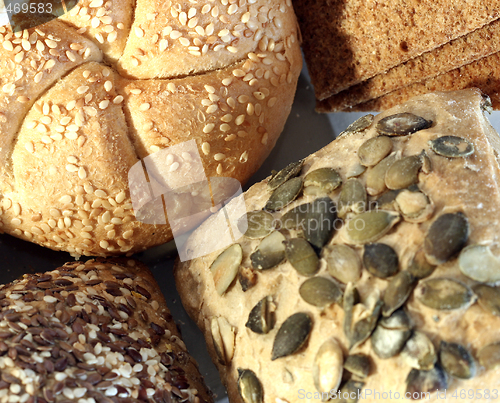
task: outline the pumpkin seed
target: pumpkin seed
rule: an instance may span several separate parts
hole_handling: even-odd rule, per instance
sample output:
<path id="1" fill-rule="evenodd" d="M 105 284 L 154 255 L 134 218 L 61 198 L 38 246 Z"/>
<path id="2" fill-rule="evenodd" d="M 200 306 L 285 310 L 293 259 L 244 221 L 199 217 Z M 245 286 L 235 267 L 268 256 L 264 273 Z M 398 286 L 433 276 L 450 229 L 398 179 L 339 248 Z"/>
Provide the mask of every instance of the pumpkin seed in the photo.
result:
<path id="1" fill-rule="evenodd" d="M 410 320 L 407 314 L 402 310 L 400 310 L 395 312 L 389 317 L 381 319 L 374 331 L 371 337 L 371 343 L 374 353 L 381 358 L 386 359 L 399 354 L 404 347 L 406 342 L 411 335 L 411 329 Z"/>
<path id="2" fill-rule="evenodd" d="M 363 257 L 363 262 L 366 269 L 373 275 L 380 278 L 386 278 L 392 276 L 398 272 L 398 257 L 393 248 L 388 245 L 380 243 L 374 243 L 372 244 L 365 245 Z"/>
<path id="3" fill-rule="evenodd" d="M 424 249 L 426 258 L 429 263 L 437 265 L 444 263 L 457 254 L 463 247 L 468 239 L 469 231 L 469 225 L 467 217 L 461 212 L 456 213 L 449 213 L 441 215 L 433 222 L 426 235 L 424 241 Z"/>
<path id="4" fill-rule="evenodd" d="M 363 354 L 352 354 L 354 355 L 349 355 L 346 359 L 344 363 L 344 369 L 348 370 L 351 373 L 359 378 L 363 379 L 367 377 L 370 373 L 371 365 L 369 357 Z"/>
<path id="5" fill-rule="evenodd" d="M 420 282 L 420 283 L 415 291 L 415 294 L 418 300 L 425 305 L 431 308 L 439 310 L 450 310 L 463 308 L 468 306 L 474 302 L 475 297 L 471 290 L 464 284 L 454 279 L 442 278 L 433 278 Z"/>
<path id="6" fill-rule="evenodd" d="M 390 231 L 391 228 L 400 220 L 400 216 L 398 213 L 390 211 L 378 210 L 380 211 L 369 211 L 358 215 L 347 222 L 345 227 L 348 240 L 353 244 L 364 244 L 370 242 L 376 241 Z"/>
<path id="7" fill-rule="evenodd" d="M 361 277 L 361 262 L 357 252 L 348 246 L 341 244 L 327 245 L 323 250 L 323 251 L 327 265 L 327 269 L 329 274 L 336 279 L 345 284 L 351 282 L 356 283 Z"/>
<path id="8" fill-rule="evenodd" d="M 354 306 L 360 301 L 358 290 L 354 287 L 353 283 L 349 282 L 346 287 L 343 300 L 344 318 L 344 322 L 343 326 L 345 335 L 348 339 L 352 339 L 352 332 L 353 310 Z"/>
<path id="9" fill-rule="evenodd" d="M 350 342 L 349 347 L 350 350 L 358 346 L 368 339 L 376 327 L 383 303 L 381 300 L 373 300 L 375 301 L 371 306 L 368 316 L 356 322 L 353 327 L 351 334 Z"/>
<path id="10" fill-rule="evenodd" d="M 290 179 L 299 175 L 304 163 L 304 160 L 300 160 L 300 161 L 292 163 L 273 175 L 268 182 L 268 189 L 272 190 L 276 189 Z"/>
<path id="11" fill-rule="evenodd" d="M 257 275 L 253 269 L 249 267 L 247 267 L 241 266 L 239 271 L 238 274 L 238 279 L 242 288 L 243 291 L 245 292 L 252 287 L 257 283 Z"/>
<path id="12" fill-rule="evenodd" d="M 414 155 L 397 160 L 392 164 L 386 172 L 385 181 L 387 188 L 392 189 L 401 189 L 406 188 L 411 185 L 418 182 L 418 173 L 422 165 L 422 161 L 420 156 L 416 156 Z"/>
<path id="13" fill-rule="evenodd" d="M 370 166 L 374 166 L 387 156 L 392 150 L 393 145 L 392 141 L 389 137 L 385 136 L 379 136 L 370 139 L 363 143 L 358 150 L 358 157 L 362 165 L 370 167 Z"/>
<path id="14" fill-rule="evenodd" d="M 422 279 L 431 275 L 437 266 L 432 264 L 428 263 L 423 249 L 419 249 L 413 257 L 409 264 L 407 269 L 409 273 L 413 275 L 417 279 Z"/>
<path id="15" fill-rule="evenodd" d="M 376 129 L 380 134 L 384 134 L 389 136 L 406 135 L 431 127 L 433 122 L 411 113 L 405 112 L 385 117 L 377 122 Z"/>
<path id="16" fill-rule="evenodd" d="M 359 163 L 354 163 L 347 168 L 345 174 L 347 179 L 353 178 L 357 177 L 361 175 L 365 172 L 367 168 Z"/>
<path id="17" fill-rule="evenodd" d="M 294 200 L 299 194 L 302 189 L 303 181 L 301 177 L 297 177 L 288 180 L 274 190 L 270 197 L 265 206 L 265 210 L 272 211 L 277 211 L 282 209 Z"/>
<path id="18" fill-rule="evenodd" d="M 376 165 L 368 169 L 366 176 L 366 185 L 367 193 L 372 196 L 379 195 L 387 189 L 385 180 L 387 171 L 392 165 L 396 160 L 396 154 L 392 153 L 381 161 Z"/>
<path id="19" fill-rule="evenodd" d="M 460 252 L 459 259 L 459 266 L 462 273 L 466 276 L 472 279 L 480 282 L 495 283 L 500 282 L 500 261 L 492 252 L 488 245 L 469 245 Z"/>
<path id="20" fill-rule="evenodd" d="M 496 316 L 500 316 L 500 288 L 496 287 L 492 287 L 487 285 L 482 284 L 478 284 L 473 287 L 474 292 L 478 297 L 478 302 L 481 307 Z"/>
<path id="21" fill-rule="evenodd" d="M 406 392 L 411 396 L 417 396 L 413 399 L 422 399 L 423 394 L 430 393 L 434 391 L 447 389 L 448 385 L 448 379 L 446 374 L 440 366 L 436 364 L 431 370 L 426 370 L 412 369 L 406 379 Z"/>
<path id="22" fill-rule="evenodd" d="M 364 382 L 352 380 L 348 380 L 342 387 L 338 395 L 341 396 L 338 403 L 358 403 L 358 396 L 360 396 L 360 391 L 365 386 Z"/>
<path id="23" fill-rule="evenodd" d="M 312 375 L 316 389 L 321 393 L 327 394 L 339 387 L 342 378 L 343 368 L 343 353 L 341 348 L 338 343 L 334 338 L 330 338 L 322 344 L 317 353 L 314 360 Z"/>
<path id="24" fill-rule="evenodd" d="M 333 303 L 338 303 L 342 297 L 342 292 L 338 285 L 334 283 L 334 282 L 323 277 L 314 277 L 303 282 L 299 289 L 299 293 L 304 300 L 305 301 L 310 304 L 319 307 L 324 307 Z"/>
<path id="25" fill-rule="evenodd" d="M 225 293 L 235 278 L 242 261 L 243 253 L 241 246 L 238 244 L 233 244 L 220 254 L 213 262 L 210 267 L 213 277 L 217 293 L 221 295 Z"/>
<path id="26" fill-rule="evenodd" d="M 221 365 L 228 365 L 232 359 L 234 354 L 235 336 L 235 330 L 224 317 L 212 317 L 211 322 L 211 331 L 214 349 Z"/>
<path id="27" fill-rule="evenodd" d="M 497 343 L 491 344 L 484 347 L 478 352 L 478 360 L 481 366 L 485 367 L 486 370 L 492 370 L 500 368 L 500 344 L 498 341 Z"/>
<path id="28" fill-rule="evenodd" d="M 256 375 L 252 370 L 248 369 L 240 370 L 239 371 L 238 386 L 238 390 L 241 397 L 244 403 L 262 403 L 264 399 L 263 398 L 263 390 L 262 385 Z"/>
<path id="29" fill-rule="evenodd" d="M 482 99 L 481 104 L 480 106 L 482 110 L 488 112 L 490 115 L 493 111 L 493 108 L 491 100 L 489 96 L 485 94 L 482 94 Z"/>
<path id="30" fill-rule="evenodd" d="M 338 137 L 355 133 L 360 132 L 368 128 L 372 123 L 374 119 L 374 115 L 370 114 L 368 114 L 361 117 L 351 124 L 342 132 L 338 135 Z"/>
<path id="31" fill-rule="evenodd" d="M 308 338 L 312 327 L 312 318 L 306 313 L 300 312 L 292 315 L 285 320 L 278 331 L 274 340 L 271 359 L 275 360 L 279 358 L 293 354 L 299 350 L 304 345 Z"/>
<path id="32" fill-rule="evenodd" d="M 348 212 L 353 212 L 357 214 L 365 211 L 367 203 L 367 196 L 366 191 L 362 183 L 358 179 L 352 178 L 345 182 L 340 193 L 338 203 L 338 216 L 342 218 L 346 216 Z"/>
<path id="33" fill-rule="evenodd" d="M 319 259 L 313 248 L 308 241 L 302 238 L 296 238 L 285 241 L 285 254 L 286 258 L 299 274 L 306 276 L 314 275 L 319 269 Z"/>
<path id="34" fill-rule="evenodd" d="M 337 171 L 332 168 L 324 167 L 325 168 L 320 168 L 310 172 L 305 176 L 304 181 L 304 192 L 311 187 L 317 187 L 322 194 L 327 194 L 338 188 L 342 184 L 342 180 L 340 176 Z"/>
<path id="35" fill-rule="evenodd" d="M 260 300 L 250 312 L 248 319 L 245 326 L 254 332 L 258 334 L 266 334 L 273 329 L 275 322 L 275 318 L 274 311 L 272 308 L 272 296 L 267 296 Z"/>
<path id="36" fill-rule="evenodd" d="M 398 208 L 406 222 L 419 223 L 428 220 L 432 214 L 434 209 L 427 196 L 423 193 L 419 191 L 414 192 L 407 190 L 402 190 L 396 197 L 395 201 Z"/>
<path id="37" fill-rule="evenodd" d="M 401 191 L 402 190 L 389 190 L 385 192 L 384 192 L 380 197 L 375 200 L 376 206 L 378 209 L 387 210 L 394 210 L 395 208 L 395 200 L 397 196 Z"/>
<path id="38" fill-rule="evenodd" d="M 389 316 L 396 310 L 402 306 L 408 298 L 416 284 L 416 279 L 407 271 L 401 271 L 394 276 L 390 281 L 385 291 L 383 298 L 384 305 L 382 311 L 382 316 Z"/>
<path id="39" fill-rule="evenodd" d="M 285 239 L 284 235 L 278 231 L 274 231 L 264 238 L 260 243 L 255 252 L 252 253 L 250 257 L 253 269 L 266 270 L 276 266 L 284 260 L 285 256 L 285 247 L 284 243 Z"/>
<path id="40" fill-rule="evenodd" d="M 418 331 L 414 331 L 411 337 L 407 341 L 404 348 L 401 353 L 402 358 L 407 364 L 413 368 L 423 370 L 431 370 L 438 359 L 432 341 L 423 333 Z"/>
<path id="41" fill-rule="evenodd" d="M 436 139 L 429 141 L 429 146 L 435 153 L 445 157 L 454 158 L 465 157 L 471 155 L 474 151 L 474 145 L 469 141 L 463 138 L 456 136 L 443 136 Z"/>
<path id="42" fill-rule="evenodd" d="M 282 218 L 282 224 L 289 229 L 297 229 L 311 245 L 319 249 L 323 247 L 331 237 L 336 219 L 336 206 L 330 197 L 326 196 L 315 199 L 312 203 L 306 203 L 298 206 L 286 213 Z"/>
<path id="43" fill-rule="evenodd" d="M 274 220 L 273 215 L 266 211 L 261 210 L 259 211 L 254 211 L 246 213 L 246 220 L 248 225 L 247 229 L 244 233 L 246 237 L 253 239 L 263 238 L 271 233 L 274 229 Z"/>
<path id="44" fill-rule="evenodd" d="M 469 351 L 462 345 L 455 343 L 448 343 L 442 340 L 440 344 L 439 358 L 444 370 L 451 376 L 462 379 L 469 379 L 475 376 L 476 370 L 475 362 Z"/>

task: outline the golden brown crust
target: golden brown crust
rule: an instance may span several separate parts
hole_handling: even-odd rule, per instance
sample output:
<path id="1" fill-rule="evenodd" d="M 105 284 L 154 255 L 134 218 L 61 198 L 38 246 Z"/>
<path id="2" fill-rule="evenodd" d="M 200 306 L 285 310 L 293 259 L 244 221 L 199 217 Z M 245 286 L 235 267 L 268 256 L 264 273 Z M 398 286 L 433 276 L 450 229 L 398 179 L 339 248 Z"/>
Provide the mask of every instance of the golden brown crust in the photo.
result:
<path id="1" fill-rule="evenodd" d="M 286 260 L 274 268 L 264 271 L 257 270 L 257 284 L 244 293 L 237 280 L 221 297 L 215 290 L 210 266 L 221 250 L 209 255 L 187 262 L 177 264 L 175 273 L 177 285 L 186 309 L 205 334 L 208 347 L 227 387 L 230 399 L 235 402 L 242 401 L 237 389 L 238 368 L 253 370 L 263 386 L 264 402 L 298 401 L 317 392 L 313 379 L 315 356 L 324 342 L 333 337 L 340 345 L 345 359 L 349 353 L 349 341 L 344 332 L 344 310 L 336 302 L 321 309 L 306 303 L 298 293 L 299 286 L 306 280 Z M 430 225 L 442 214 L 460 212 L 466 215 L 471 229 L 466 245 L 486 244 L 498 255 L 499 238 L 496 221 L 490 219 L 497 216 L 499 207 L 498 176 L 500 171 L 496 155 L 500 145 L 498 137 L 483 115 L 484 99 L 478 89 L 455 92 L 428 94 L 411 100 L 377 116 L 369 128 L 358 133 L 346 133 L 326 147 L 306 158 L 301 176 L 321 167 L 333 167 L 344 180 L 358 162 L 357 151 L 366 140 L 377 136 L 375 126 L 383 117 L 402 112 L 411 112 L 433 121 L 432 127 L 407 136 L 392 138 L 393 149 L 400 158 L 420 154 L 424 149 L 429 159 L 418 176 L 418 187 L 431 200 L 433 214 L 418 224 L 402 219 L 394 229 L 376 241 L 391 246 L 399 257 L 399 270 L 406 270 L 414 256 L 421 249 Z M 454 391 L 487 389 L 491 391 L 489 402 L 495 401 L 493 390 L 500 388 L 496 370 L 487 370 L 477 362 L 478 352 L 485 346 L 499 341 L 500 319 L 477 304 L 454 310 L 437 310 L 424 305 L 414 292 L 407 301 L 405 308 L 413 324 L 413 329 L 425 333 L 432 341 L 437 352 L 442 341 L 462 344 L 475 357 L 477 372 L 473 379 L 463 380 L 450 376 L 447 385 L 447 398 L 431 393 L 430 401 L 452 402 Z M 363 390 L 372 392 L 372 396 L 364 395 L 363 402 L 381 401 L 374 393 L 391 392 L 405 396 L 406 380 L 411 368 L 401 355 L 383 359 L 376 355 L 369 340 L 350 351 L 369 355 L 371 363 L 370 375 L 364 380 Z M 306 312 L 312 319 L 313 326 L 305 346 L 292 355 L 271 360 L 271 351 L 278 327 L 295 312 Z M 250 310 L 265 296 L 272 296 L 276 317 L 276 325 L 267 335 L 256 334 L 245 326 Z M 220 364 L 213 342 L 210 325 L 213 317 L 220 321 L 223 317 L 234 330 L 234 353 L 228 366 Z M 428 141 L 445 135 L 461 136 L 474 144 L 475 152 L 467 158 L 446 158 L 429 149 Z M 389 280 L 376 277 L 363 268 L 360 280 L 355 283 L 363 303 L 369 305 L 366 298 L 382 298 Z M 449 261 L 437 267 L 429 278 L 452 278 L 470 286 L 478 284 L 460 272 L 456 258 L 452 257 Z M 270 195 L 266 180 L 253 186 L 245 196 L 248 211 L 263 209 Z M 344 226 L 334 233 L 328 244 L 349 244 L 361 258 L 364 246 L 353 245 Z M 260 241 L 243 237 L 238 241 L 243 250 L 242 266 L 251 267 L 250 256 Z M 210 237 L 210 219 L 193 234 L 190 241 L 196 243 L 203 237 Z M 273 216 L 277 219 L 295 206 L 312 200 L 317 196 L 303 196 Z M 325 261 L 316 275 L 329 278 Z M 363 305 L 355 305 L 355 319 L 363 316 Z M 342 187 L 328 195 L 336 202 Z M 459 400 L 466 402 L 477 401 L 469 395 Z M 296 236 L 294 231 L 283 231 L 287 238 Z M 365 185 L 366 173 L 358 178 Z M 339 364 L 329 360 L 329 369 Z"/>
<path id="2" fill-rule="evenodd" d="M 0 288 L 2 329 L 10 334 L 2 333 L 2 347 L 14 351 L 28 351 L 29 359 L 22 359 L 24 352 L 16 356 L 3 354 L 0 358 L 3 378 L 7 384 L 2 393 L 2 400 L 10 401 L 27 393 L 50 401 L 59 395 L 70 401 L 92 398 L 98 401 L 114 397 L 138 399 L 151 402 L 161 398 L 170 401 L 178 401 L 184 398 L 193 403 L 212 402 L 212 397 L 204 384 L 196 363 L 188 354 L 166 305 L 165 300 L 150 271 L 143 265 L 131 260 L 72 262 L 50 272 L 26 276 Z M 24 341 L 19 337 L 24 331 Z"/>
<path id="3" fill-rule="evenodd" d="M 207 178 L 219 176 L 232 177 L 243 183 L 257 170 L 272 149 L 290 112 L 301 64 L 296 22 L 291 3 L 286 1 L 238 3 L 216 2 L 194 6 L 190 1 L 138 2 L 134 21 L 132 4 L 112 1 L 86 0 L 79 3 L 66 15 L 36 28 L 14 34 L 6 27 L 0 27 L 1 55 L 0 128 L 0 230 L 57 250 L 65 250 L 75 255 L 106 256 L 137 252 L 172 239 L 172 232 L 163 212 L 155 224 L 144 224 L 136 219 L 129 190 L 128 172 L 139 160 L 164 148 L 194 139 Z M 207 48 L 199 54 L 183 42 L 188 36 L 192 42 L 207 41 Z M 183 193 L 178 198 L 192 197 Z"/>

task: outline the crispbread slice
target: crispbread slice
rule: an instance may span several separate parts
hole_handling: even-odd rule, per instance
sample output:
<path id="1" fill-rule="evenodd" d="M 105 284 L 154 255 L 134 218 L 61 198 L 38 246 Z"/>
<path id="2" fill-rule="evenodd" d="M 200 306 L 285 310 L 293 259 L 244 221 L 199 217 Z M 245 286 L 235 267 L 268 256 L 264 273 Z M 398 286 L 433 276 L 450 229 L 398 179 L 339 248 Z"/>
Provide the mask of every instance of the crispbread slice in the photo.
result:
<path id="1" fill-rule="evenodd" d="M 479 88 L 486 94 L 490 96 L 493 109 L 500 110 L 500 71 L 498 67 L 500 64 L 500 51 L 494 54 L 431 79 L 411 85 L 378 98 L 354 106 L 345 111 L 382 111 L 407 100 L 417 95 L 435 91 L 441 91 L 458 90 L 473 87 Z"/>
<path id="2" fill-rule="evenodd" d="M 399 0 L 389 1 L 331 0 L 295 0 L 294 5 L 302 32 L 304 51 L 317 99 L 323 100 L 349 87 L 374 76 L 479 28 L 500 17 L 500 1 L 472 2 L 458 0 L 451 3 L 445 0 Z"/>
<path id="3" fill-rule="evenodd" d="M 451 41 L 444 45 L 395 67 L 386 72 L 378 75 L 317 103 L 317 112 L 332 112 L 339 111 L 384 95 L 417 82 L 432 78 L 468 64 L 497 52 L 500 50 L 500 20 L 497 20 L 469 34 Z"/>

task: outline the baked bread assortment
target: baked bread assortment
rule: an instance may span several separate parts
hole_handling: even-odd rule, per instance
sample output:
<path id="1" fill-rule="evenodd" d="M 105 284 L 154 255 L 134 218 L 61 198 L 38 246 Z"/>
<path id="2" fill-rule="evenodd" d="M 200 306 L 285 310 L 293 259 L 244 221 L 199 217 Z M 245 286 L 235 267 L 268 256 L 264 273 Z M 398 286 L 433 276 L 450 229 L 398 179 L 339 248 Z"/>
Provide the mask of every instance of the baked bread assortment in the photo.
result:
<path id="1" fill-rule="evenodd" d="M 479 5 L 461 1 L 448 2 L 444 1 L 382 1 L 375 4 L 353 0 L 342 2 L 295 0 L 294 4 L 303 36 L 303 48 L 317 99 L 316 108 L 318 112 L 373 110 L 384 110 L 423 92 L 454 90 L 470 87 L 479 87 L 492 98 L 495 109 L 499 109 L 497 90 L 498 80 L 494 69 L 488 71 L 494 76 L 483 74 L 494 62 L 489 61 L 490 56 L 498 58 L 499 3 L 495 1 Z M 457 82 L 446 77 L 452 74 L 456 79 L 464 65 L 471 74 Z M 390 93 L 401 90 L 406 91 L 406 95 L 394 96 Z M 417 82 L 421 91 L 406 89 Z M 436 78 L 442 85 L 433 84 Z"/>
<path id="2" fill-rule="evenodd" d="M 274 145 L 289 113 L 302 64 L 295 17 L 290 0 L 263 1 L 156 1 L 81 0 L 66 15 L 34 28 L 13 33 L 9 26 L 0 27 L 0 223 L 2 231 L 56 250 L 64 250 L 76 255 L 102 256 L 137 252 L 172 239 L 169 225 L 142 225 L 134 213 L 128 182 L 128 171 L 141 160 L 167 147 L 194 140 L 206 177 L 223 176 L 234 178 L 243 183 L 255 172 Z M 172 198 L 173 208 L 186 215 L 197 208 L 195 196 L 183 189 L 181 194 Z M 190 161 L 199 157 L 188 153 L 167 158 L 171 171 L 186 171 L 185 180 L 189 183 Z"/>
<path id="3" fill-rule="evenodd" d="M 212 396 L 204 385 L 196 364 L 187 352 L 157 284 L 149 271 L 132 260 L 112 261 L 92 261 L 69 263 L 50 272 L 26 276 L 0 288 L 0 363 L 1 373 L 0 402 L 90 402 L 109 403 L 156 402 L 213 402 Z"/>
<path id="4" fill-rule="evenodd" d="M 483 114 L 491 108 L 488 98 L 475 88 L 456 92 L 425 94 L 377 115 L 366 115 L 352 125 L 328 146 L 251 187 L 245 194 L 248 226 L 244 236 L 227 248 L 188 262 L 176 263 L 176 283 L 185 308 L 204 333 L 211 354 L 218 367 L 232 403 L 316 401 L 324 400 L 373 402 L 404 398 L 437 402 L 498 402 L 500 353 L 500 299 L 499 221 L 499 166 L 500 138 Z M 211 217 L 189 237 L 193 246 L 211 235 Z"/>

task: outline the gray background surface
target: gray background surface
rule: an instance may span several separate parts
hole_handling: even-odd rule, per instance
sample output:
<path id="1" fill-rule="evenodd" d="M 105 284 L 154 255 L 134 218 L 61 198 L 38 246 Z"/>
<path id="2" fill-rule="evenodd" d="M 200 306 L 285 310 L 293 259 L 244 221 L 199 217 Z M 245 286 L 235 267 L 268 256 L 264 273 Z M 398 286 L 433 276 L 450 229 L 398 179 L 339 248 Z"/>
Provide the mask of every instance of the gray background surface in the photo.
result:
<path id="1" fill-rule="evenodd" d="M 284 131 L 268 159 L 245 188 L 269 175 L 272 169 L 278 170 L 290 163 L 303 158 L 327 144 L 351 123 L 366 113 L 352 113 L 318 114 L 314 112 L 314 95 L 305 70 L 300 78 L 295 101 Z M 199 363 L 201 372 L 210 388 L 217 394 L 220 400 L 225 399 L 225 392 L 215 368 L 209 358 L 202 335 L 183 309 L 174 285 L 172 270 L 175 258 L 175 246 L 170 243 L 133 256 L 137 259 L 147 264 L 152 270 L 165 296 L 174 317 L 181 328 L 184 339 L 191 353 Z M 39 272 L 53 269 L 67 261 L 73 260 L 68 253 L 52 251 L 6 235 L 0 235 L 0 281 L 3 283 L 11 281 L 25 273 Z M 500 112 L 495 112 L 489 117 L 497 132 L 500 128 Z"/>

